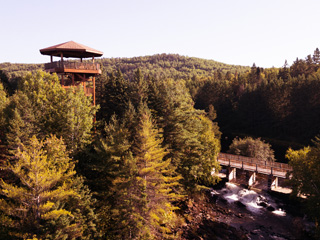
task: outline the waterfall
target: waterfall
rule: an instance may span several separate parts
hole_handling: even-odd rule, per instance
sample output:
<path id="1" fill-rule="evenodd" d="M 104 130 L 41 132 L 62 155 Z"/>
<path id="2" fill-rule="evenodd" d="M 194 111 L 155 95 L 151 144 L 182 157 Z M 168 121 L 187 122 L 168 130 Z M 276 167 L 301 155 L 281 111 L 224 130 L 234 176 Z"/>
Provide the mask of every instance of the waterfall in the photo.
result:
<path id="1" fill-rule="evenodd" d="M 213 190 L 211 195 L 216 195 L 226 200 L 230 204 L 236 203 L 240 202 L 242 204 L 250 211 L 257 214 L 261 214 L 265 211 L 269 211 L 279 216 L 286 216 L 286 212 L 277 206 L 273 199 L 266 193 L 258 193 L 255 191 L 246 189 L 238 186 L 232 183 L 227 182 L 224 188 L 218 191 Z"/>

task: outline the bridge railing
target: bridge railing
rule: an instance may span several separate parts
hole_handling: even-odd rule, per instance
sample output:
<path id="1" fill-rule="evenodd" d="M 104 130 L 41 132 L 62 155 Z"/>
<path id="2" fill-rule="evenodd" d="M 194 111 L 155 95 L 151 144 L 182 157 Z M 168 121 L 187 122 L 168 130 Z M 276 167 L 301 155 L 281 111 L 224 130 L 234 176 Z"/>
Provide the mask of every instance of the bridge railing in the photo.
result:
<path id="1" fill-rule="evenodd" d="M 234 162 L 242 163 L 246 163 L 247 165 L 259 167 L 259 169 L 271 169 L 272 172 L 272 170 L 291 171 L 292 169 L 292 167 L 287 164 L 283 163 L 274 162 L 270 161 L 266 161 L 254 158 L 224 153 L 220 153 L 218 157 L 220 159 L 225 161 L 229 161 L 229 163 Z"/>

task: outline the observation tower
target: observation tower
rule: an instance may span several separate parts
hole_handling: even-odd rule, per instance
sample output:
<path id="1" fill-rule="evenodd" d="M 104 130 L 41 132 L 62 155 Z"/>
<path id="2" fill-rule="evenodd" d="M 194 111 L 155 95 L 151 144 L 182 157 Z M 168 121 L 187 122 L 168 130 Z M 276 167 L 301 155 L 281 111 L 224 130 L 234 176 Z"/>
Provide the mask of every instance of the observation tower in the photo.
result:
<path id="1" fill-rule="evenodd" d="M 68 88 L 78 86 L 82 86 L 87 96 L 92 95 L 93 101 L 94 106 L 95 104 L 95 79 L 97 75 L 101 74 L 100 64 L 95 63 L 95 58 L 103 56 L 103 52 L 94 49 L 72 41 L 64 43 L 41 49 L 40 48 L 40 53 L 44 55 L 49 55 L 51 62 L 45 64 L 45 71 L 52 73 L 57 73 L 60 77 L 61 84 L 64 88 Z M 60 61 L 53 61 L 53 57 L 59 57 Z M 86 58 L 90 58 L 92 60 L 82 60 Z M 72 58 L 71 60 L 67 60 L 64 58 Z"/>

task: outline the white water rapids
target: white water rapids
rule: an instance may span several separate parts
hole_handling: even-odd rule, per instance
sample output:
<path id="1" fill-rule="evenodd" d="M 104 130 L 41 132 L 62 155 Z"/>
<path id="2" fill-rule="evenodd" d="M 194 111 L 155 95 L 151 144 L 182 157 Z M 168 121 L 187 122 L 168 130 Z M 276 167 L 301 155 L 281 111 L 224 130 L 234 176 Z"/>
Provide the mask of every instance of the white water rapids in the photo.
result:
<path id="1" fill-rule="evenodd" d="M 239 202 L 243 204 L 250 211 L 257 214 L 260 214 L 267 210 L 278 216 L 286 216 L 286 212 L 277 206 L 277 205 L 269 195 L 262 193 L 258 193 L 252 190 L 249 190 L 238 186 L 232 183 L 227 183 L 223 189 L 217 191 L 213 190 L 211 195 L 217 195 L 225 199 L 228 203 L 232 203 Z"/>
<path id="2" fill-rule="evenodd" d="M 306 215 L 302 215 L 299 211 L 299 206 L 285 200 L 277 197 L 277 195 L 273 196 L 264 191 L 257 191 L 251 190 L 238 186 L 235 184 L 227 182 L 223 188 L 219 190 L 211 190 L 212 198 L 215 203 L 216 213 L 215 217 L 216 221 L 225 223 L 244 233 L 251 240 L 286 240 L 309 239 L 309 233 L 313 232 L 314 224 L 309 221 Z M 284 211 L 284 207 L 288 212 Z"/>

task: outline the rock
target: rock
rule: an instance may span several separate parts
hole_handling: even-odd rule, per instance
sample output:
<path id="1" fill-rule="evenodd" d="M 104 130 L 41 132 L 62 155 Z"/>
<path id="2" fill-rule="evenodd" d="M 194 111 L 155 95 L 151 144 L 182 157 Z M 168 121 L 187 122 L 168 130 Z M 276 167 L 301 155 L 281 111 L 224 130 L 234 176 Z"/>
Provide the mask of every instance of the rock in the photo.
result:
<path id="1" fill-rule="evenodd" d="M 268 205 L 267 210 L 271 212 L 276 210 L 275 209 L 275 208 L 271 206 L 269 206 Z"/>
<path id="2" fill-rule="evenodd" d="M 240 213 L 236 215 L 238 218 L 243 218 L 244 216 Z"/>
<path id="3" fill-rule="evenodd" d="M 239 201 L 236 201 L 235 203 L 238 207 L 242 208 L 246 208 L 246 204 L 245 206 L 242 202 Z"/>
<path id="4" fill-rule="evenodd" d="M 227 200 L 223 198 L 219 198 L 219 201 L 223 203 L 228 204 L 228 201 Z"/>
<path id="5" fill-rule="evenodd" d="M 265 202 L 259 202 L 258 205 L 266 208 L 267 206 L 268 208 L 268 204 Z"/>

